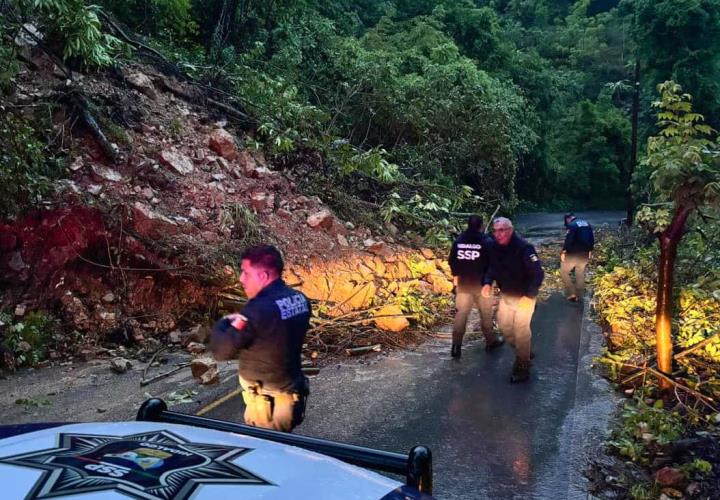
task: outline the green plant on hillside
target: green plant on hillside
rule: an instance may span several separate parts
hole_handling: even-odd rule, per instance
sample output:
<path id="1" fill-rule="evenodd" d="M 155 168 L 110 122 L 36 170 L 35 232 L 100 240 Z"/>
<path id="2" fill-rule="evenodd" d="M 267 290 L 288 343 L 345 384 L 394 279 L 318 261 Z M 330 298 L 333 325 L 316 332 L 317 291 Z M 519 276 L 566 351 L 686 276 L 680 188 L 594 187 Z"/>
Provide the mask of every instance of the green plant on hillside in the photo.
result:
<path id="1" fill-rule="evenodd" d="M 19 70 L 19 65 L 16 58 L 16 49 L 14 44 L 10 43 L 7 36 L 10 32 L 8 22 L 2 17 L 0 17 L 0 95 L 11 92 L 13 86 L 13 82 Z"/>
<path id="2" fill-rule="evenodd" d="M 98 14 L 99 7 L 95 5 L 88 5 L 82 0 L 15 0 L 10 3 L 15 5 L 20 11 L 23 17 L 33 22 L 37 22 L 40 35 L 49 46 L 59 45 L 62 58 L 69 62 L 77 62 L 82 68 L 100 68 L 110 66 L 115 63 L 114 54 L 120 51 L 123 44 L 118 38 L 103 32 Z M 17 25 L 16 30 L 24 29 L 21 25 Z"/>
<path id="3" fill-rule="evenodd" d="M 11 218 L 36 205 L 53 191 L 52 181 L 63 172 L 61 162 L 51 154 L 47 146 L 36 137 L 36 131 L 28 120 L 9 113 L 0 117 L 0 218 Z"/>
<path id="4" fill-rule="evenodd" d="M 4 326 L 4 332 L 0 340 L 4 347 L 13 353 L 18 366 L 34 366 L 46 358 L 48 347 L 54 334 L 58 329 L 58 324 L 56 319 L 46 313 L 35 311 L 27 314 L 20 320 L 13 321 L 13 317 L 7 313 L 0 313 L 0 321 Z"/>

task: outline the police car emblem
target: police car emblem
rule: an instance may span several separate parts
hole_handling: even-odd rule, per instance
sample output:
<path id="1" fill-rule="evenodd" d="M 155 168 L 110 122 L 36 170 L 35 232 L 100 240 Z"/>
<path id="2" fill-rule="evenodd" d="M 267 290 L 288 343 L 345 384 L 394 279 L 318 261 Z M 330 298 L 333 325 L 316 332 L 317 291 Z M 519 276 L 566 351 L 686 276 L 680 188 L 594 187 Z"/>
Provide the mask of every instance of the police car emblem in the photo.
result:
<path id="1" fill-rule="evenodd" d="M 231 447 L 213 444 L 191 443 L 172 433 L 165 431 L 155 431 L 126 436 L 112 436 L 60 433 L 58 439 L 58 447 L 4 458 L 0 458 L 0 463 L 4 463 L 45 470 L 25 499 L 40 499 L 107 490 L 116 490 L 132 498 L 153 500 L 188 499 L 201 484 L 266 485 L 272 484 L 229 461 L 252 450 L 248 448 Z"/>

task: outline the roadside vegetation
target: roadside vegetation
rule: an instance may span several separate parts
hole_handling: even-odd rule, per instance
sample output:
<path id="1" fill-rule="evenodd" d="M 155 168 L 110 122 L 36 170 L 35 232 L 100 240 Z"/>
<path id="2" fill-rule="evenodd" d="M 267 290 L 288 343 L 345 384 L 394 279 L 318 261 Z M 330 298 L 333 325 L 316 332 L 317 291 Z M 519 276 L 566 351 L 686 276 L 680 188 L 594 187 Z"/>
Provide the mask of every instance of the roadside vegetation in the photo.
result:
<path id="1" fill-rule="evenodd" d="M 720 144 L 713 129 L 703 123 L 703 117 L 692 112 L 691 97 L 672 81 L 659 86 L 660 99 L 656 104 L 660 134 L 649 139 L 648 153 L 637 175 L 651 182 L 651 201 L 638 211 L 637 227 L 603 243 L 595 286 L 596 309 L 607 328 L 608 350 L 598 361 L 605 367 L 607 375 L 631 398 L 624 408 L 609 445 L 621 456 L 642 467 L 635 475 L 629 472 L 614 477 L 615 483 L 606 486 L 623 491 L 630 498 L 693 497 L 716 493 L 720 474 L 720 449 L 718 442 L 720 423 L 720 221 L 718 207 L 720 172 Z"/>

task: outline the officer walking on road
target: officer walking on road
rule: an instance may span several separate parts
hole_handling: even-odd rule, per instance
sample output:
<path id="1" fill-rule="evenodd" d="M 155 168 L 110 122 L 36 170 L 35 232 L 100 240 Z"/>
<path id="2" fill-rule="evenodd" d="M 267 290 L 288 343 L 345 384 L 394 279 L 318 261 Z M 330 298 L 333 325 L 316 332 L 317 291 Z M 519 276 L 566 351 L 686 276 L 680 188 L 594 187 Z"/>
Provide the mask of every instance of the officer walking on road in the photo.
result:
<path id="1" fill-rule="evenodd" d="M 211 349 L 217 359 L 226 360 L 238 357 L 239 365 L 239 378 L 246 407 L 244 419 L 248 425 L 289 432 L 303 421 L 308 390 L 308 381 L 301 371 L 301 351 L 309 324 L 310 306 L 306 297 L 286 285 L 281 278 L 284 264 L 280 252 L 273 246 L 264 245 L 250 248 L 241 255 L 241 274 L 239 280 L 249 300 L 240 313 L 227 316 L 216 322 L 211 340 Z"/>
<path id="2" fill-rule="evenodd" d="M 481 318 L 481 328 L 486 342 L 485 347 L 486 351 L 490 351 L 503 344 L 504 340 L 493 333 L 493 296 L 487 297 L 482 296 L 483 279 L 486 272 L 488 263 L 486 247 L 491 244 L 491 238 L 482 231 L 482 219 L 476 215 L 471 215 L 468 220 L 468 225 L 466 230 L 458 236 L 452 246 L 448 261 L 450 266 L 456 291 L 456 314 L 453 326 L 451 356 L 457 359 L 461 354 L 461 348 L 468 318 L 473 306 L 478 308 Z"/>
<path id="3" fill-rule="evenodd" d="M 496 282 L 502 293 L 497 314 L 498 325 L 502 334 L 516 349 L 516 357 L 511 377 L 511 382 L 522 382 L 528 380 L 531 354 L 531 333 L 530 324 L 535 307 L 537 294 L 544 278 L 544 273 L 538 256 L 533 246 L 514 233 L 512 222 L 508 218 L 498 217 L 493 224 L 494 242 L 488 251 L 489 261 L 488 271 L 485 275 L 482 294 L 486 297 L 492 297 L 492 281 Z"/>
<path id="4" fill-rule="evenodd" d="M 594 237 L 592 227 L 588 222 L 569 213 L 564 216 L 564 220 L 567 231 L 560 258 L 561 262 L 560 269 L 566 297 L 571 301 L 578 302 L 584 296 L 585 280 L 585 270 L 594 248 Z M 570 272 L 575 269 L 575 284 L 571 279 Z"/>

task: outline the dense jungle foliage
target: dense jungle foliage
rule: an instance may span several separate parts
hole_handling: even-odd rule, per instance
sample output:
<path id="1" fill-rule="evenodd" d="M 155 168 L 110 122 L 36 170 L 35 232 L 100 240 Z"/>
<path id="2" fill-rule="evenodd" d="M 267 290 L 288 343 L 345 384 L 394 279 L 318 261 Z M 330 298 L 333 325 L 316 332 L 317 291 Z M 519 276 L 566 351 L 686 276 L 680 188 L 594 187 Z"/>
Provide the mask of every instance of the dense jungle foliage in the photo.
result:
<path id="1" fill-rule="evenodd" d="M 256 145 L 289 164 L 306 150 L 320 150 L 326 166 L 321 176 L 374 203 L 381 204 L 386 220 L 411 226 L 430 217 L 441 222 L 449 211 L 491 210 L 498 204 L 511 211 L 519 203 L 547 208 L 621 207 L 633 168 L 631 121 L 636 75 L 639 79 L 639 144 L 655 130 L 650 106 L 657 83 L 673 78 L 695 97 L 695 109 L 715 127 L 720 106 L 720 0 L 538 0 L 428 0 L 420 1 L 318 0 L 257 2 L 249 0 L 103 0 L 92 6 L 81 0 L 16 0 L 2 2 L 3 55 L 10 55 L 14 35 L 34 35 L 20 26 L 27 21 L 44 34 L 44 42 L 76 69 L 101 69 L 131 54 L 121 35 L 107 28 L 112 22 L 167 56 L 186 74 L 231 94 L 257 121 Z M 12 58 L 3 56 L 0 84 L 6 88 L 12 77 Z M 456 201 L 457 185 L 470 186 L 475 192 Z"/>

